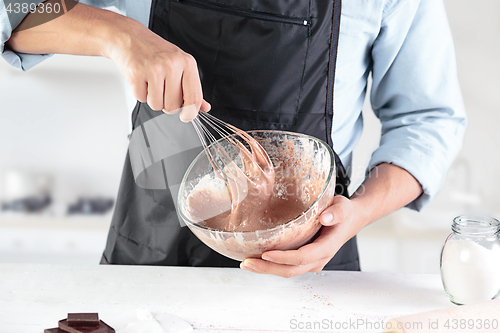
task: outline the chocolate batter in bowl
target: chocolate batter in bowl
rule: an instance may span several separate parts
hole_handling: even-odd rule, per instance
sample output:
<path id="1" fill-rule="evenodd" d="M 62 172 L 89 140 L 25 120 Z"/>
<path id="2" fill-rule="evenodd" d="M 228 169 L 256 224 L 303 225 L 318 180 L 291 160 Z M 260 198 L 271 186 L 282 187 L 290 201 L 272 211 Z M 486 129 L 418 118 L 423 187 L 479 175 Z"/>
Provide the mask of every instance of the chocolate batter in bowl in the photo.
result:
<path id="1" fill-rule="evenodd" d="M 287 250 L 296 249 L 310 241 L 320 228 L 319 214 L 332 203 L 335 187 L 335 166 L 333 152 L 327 144 L 316 138 L 302 134 L 279 131 L 249 131 L 248 133 L 266 150 L 274 167 L 275 179 L 271 201 L 264 215 L 260 218 L 247 221 L 234 231 L 224 230 L 224 222 L 231 213 L 231 199 L 226 183 L 216 175 L 205 153 L 201 152 L 188 168 L 180 187 L 178 199 L 178 212 L 180 217 L 199 239 L 214 250 L 232 259 L 241 260 L 251 257 L 259 257 L 263 253 L 270 250 Z M 241 157 L 234 153 L 233 160 L 236 165 L 242 165 Z M 224 145 L 223 139 L 217 142 Z"/>

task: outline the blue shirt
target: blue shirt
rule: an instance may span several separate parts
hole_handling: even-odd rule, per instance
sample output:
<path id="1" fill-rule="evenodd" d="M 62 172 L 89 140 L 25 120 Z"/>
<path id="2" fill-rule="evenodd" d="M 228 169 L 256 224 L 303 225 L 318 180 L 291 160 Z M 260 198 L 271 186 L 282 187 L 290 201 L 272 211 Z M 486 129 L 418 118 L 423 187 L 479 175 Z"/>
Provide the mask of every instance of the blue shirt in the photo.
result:
<path id="1" fill-rule="evenodd" d="M 368 170 L 383 162 L 391 163 L 405 169 L 413 175 L 422 186 L 424 193 L 407 207 L 419 210 L 428 203 L 441 187 L 448 169 L 461 147 L 466 125 L 466 117 L 458 81 L 453 43 L 442 0 L 349 0 L 342 3 L 340 34 L 335 80 L 334 101 L 334 125 L 331 134 L 335 149 L 349 170 L 352 159 L 352 152 L 360 137 L 363 129 L 362 108 L 366 92 L 368 75 L 372 73 L 373 82 L 370 96 L 372 108 L 382 125 L 380 146 L 372 155 Z M 32 55 L 16 53 L 5 49 L 5 43 L 11 36 L 12 28 L 5 11 L 4 0 L 0 0 L 1 34 L 0 38 L 2 55 L 11 64 L 24 70 L 29 69 L 44 59 L 47 55 Z M 94 6 L 103 7 L 114 6 L 125 14 L 147 26 L 151 7 L 151 0 L 87 0 L 81 2 Z M 14 28 L 22 20 L 22 16 L 13 21 Z M 29 0 L 38 3 L 44 0 Z"/>

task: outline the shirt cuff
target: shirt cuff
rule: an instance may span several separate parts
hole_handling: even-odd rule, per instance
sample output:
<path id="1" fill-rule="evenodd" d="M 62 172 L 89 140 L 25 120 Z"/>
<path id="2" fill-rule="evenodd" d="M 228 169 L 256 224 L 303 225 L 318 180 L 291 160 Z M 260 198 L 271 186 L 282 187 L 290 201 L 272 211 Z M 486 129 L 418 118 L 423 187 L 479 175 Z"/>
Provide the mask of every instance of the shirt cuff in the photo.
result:
<path id="1" fill-rule="evenodd" d="M 386 139 L 381 145 L 372 155 L 368 168 L 368 172 L 381 163 L 389 163 L 395 165 L 404 169 L 408 172 L 419 182 L 422 187 L 423 193 L 416 199 L 405 207 L 419 211 L 428 204 L 437 193 L 441 187 L 445 179 L 446 173 L 461 145 L 454 147 L 447 147 L 450 151 L 444 152 L 436 146 L 426 145 L 411 137 L 403 139 L 399 136 L 397 140 Z"/>
<path id="2" fill-rule="evenodd" d="M 18 53 L 8 49 L 4 49 L 2 53 L 2 57 L 10 64 L 15 67 L 25 71 L 33 67 L 47 58 L 52 56 L 52 54 L 30 54 Z"/>
<path id="3" fill-rule="evenodd" d="M 6 47 L 5 43 L 10 39 L 12 32 L 30 12 L 24 13 L 20 10 L 17 14 L 14 6 L 14 1 L 0 0 L 0 18 L 1 26 L 0 43 L 2 57 L 10 64 L 13 66 L 26 71 L 42 61 L 51 55 L 28 54 L 18 53 Z M 23 0 L 23 3 L 38 5 L 45 0 Z M 10 13 L 7 12 L 7 9 L 10 4 Z"/>

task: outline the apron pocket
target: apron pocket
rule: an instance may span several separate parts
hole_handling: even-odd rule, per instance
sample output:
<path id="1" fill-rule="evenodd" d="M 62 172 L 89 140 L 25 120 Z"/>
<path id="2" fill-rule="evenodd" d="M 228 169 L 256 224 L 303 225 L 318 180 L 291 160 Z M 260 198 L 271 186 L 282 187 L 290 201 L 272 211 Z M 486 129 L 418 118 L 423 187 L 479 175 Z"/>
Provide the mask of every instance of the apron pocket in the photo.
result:
<path id="1" fill-rule="evenodd" d="M 214 114 L 226 119 L 231 118 L 248 120 L 256 124 L 268 124 L 274 127 L 295 125 L 303 83 L 311 23 L 307 6 L 298 5 L 296 15 L 278 15 L 276 11 L 266 12 L 265 1 L 245 1 L 244 7 L 228 6 L 236 2 L 227 0 L 213 2 L 198 0 L 171 0 L 168 7 L 164 8 L 165 15 L 155 16 L 154 25 L 161 24 L 165 27 L 167 39 L 197 59 L 205 97 L 213 106 Z M 283 1 L 283 12 L 289 13 L 291 4 Z M 167 22 L 162 21 L 162 17 L 167 18 Z"/>

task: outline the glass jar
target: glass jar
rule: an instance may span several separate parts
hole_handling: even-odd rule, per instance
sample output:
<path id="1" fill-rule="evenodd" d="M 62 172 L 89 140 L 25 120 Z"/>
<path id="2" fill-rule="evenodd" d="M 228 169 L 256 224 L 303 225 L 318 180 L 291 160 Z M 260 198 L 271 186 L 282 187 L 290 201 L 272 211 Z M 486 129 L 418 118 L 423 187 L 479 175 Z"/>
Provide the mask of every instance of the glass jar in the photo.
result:
<path id="1" fill-rule="evenodd" d="M 494 218 L 483 216 L 463 215 L 455 218 L 452 225 L 452 232 L 447 238 L 444 244 L 441 255 L 441 275 L 444 288 L 447 295 L 452 302 L 458 305 L 490 300 L 499 296 L 500 290 L 500 222 Z"/>

